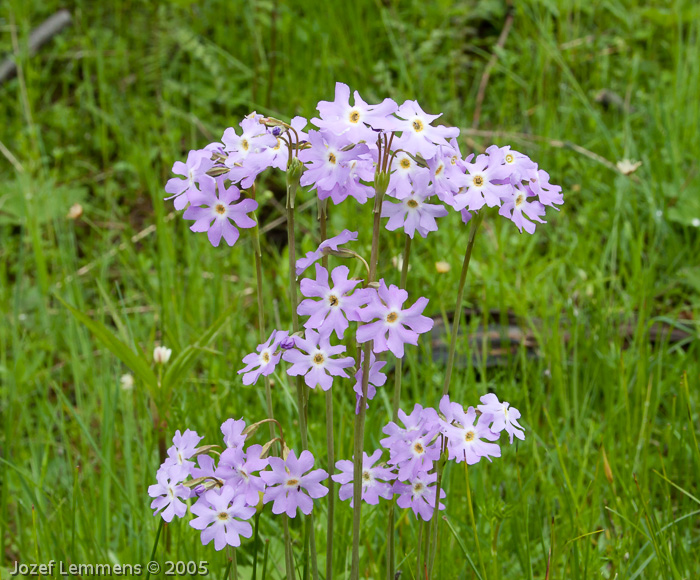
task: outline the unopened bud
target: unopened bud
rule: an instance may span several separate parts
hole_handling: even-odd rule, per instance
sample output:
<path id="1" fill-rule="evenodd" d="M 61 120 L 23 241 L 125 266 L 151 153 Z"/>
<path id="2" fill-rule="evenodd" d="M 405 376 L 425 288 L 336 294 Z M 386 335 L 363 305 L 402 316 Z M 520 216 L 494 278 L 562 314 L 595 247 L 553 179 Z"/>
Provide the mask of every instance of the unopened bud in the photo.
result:
<path id="1" fill-rule="evenodd" d="M 70 208 L 66 216 L 67 218 L 72 220 L 76 220 L 82 216 L 83 212 L 83 207 L 78 203 L 74 203 Z"/>

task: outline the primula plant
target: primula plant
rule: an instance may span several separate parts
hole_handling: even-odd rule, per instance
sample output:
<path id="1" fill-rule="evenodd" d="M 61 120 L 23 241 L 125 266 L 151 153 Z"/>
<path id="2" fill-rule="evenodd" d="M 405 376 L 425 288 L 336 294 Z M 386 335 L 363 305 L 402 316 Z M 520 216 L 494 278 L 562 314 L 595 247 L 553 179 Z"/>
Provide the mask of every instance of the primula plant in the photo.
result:
<path id="1" fill-rule="evenodd" d="M 246 409 L 246 419 L 222 418 L 223 442 L 200 445 L 202 437 L 190 430 L 178 431 L 149 491 L 155 515 L 168 522 L 181 517 L 217 550 L 239 546 L 254 534 L 250 521 L 266 509 L 280 519 L 284 533 L 286 578 L 296 578 L 298 561 L 304 574 L 319 578 L 313 515 L 327 515 L 325 578 L 330 579 L 345 563 L 333 553 L 334 539 L 351 546 L 350 579 L 360 576 L 361 509 L 384 510 L 381 519 L 387 521 L 386 578 L 395 578 L 397 556 L 395 548 L 397 510 L 409 510 L 419 527 L 419 544 L 413 552 L 419 577 L 431 577 L 437 549 L 438 512 L 451 509 L 449 491 L 443 486 L 444 472 L 451 462 L 472 465 L 513 452 L 498 445 L 504 431 L 509 442 L 525 439 L 519 411 L 489 392 L 474 406 L 451 400 L 449 392 L 466 278 L 477 231 L 485 216 L 510 220 L 521 232 L 534 233 L 547 208 L 563 203 L 561 190 L 535 162 L 509 147 L 490 146 L 484 154 L 462 156 L 458 143 L 459 129 L 435 124 L 439 116 L 426 113 L 416 101 L 368 103 L 342 83 L 336 84 L 335 101 L 318 103 L 319 118 L 284 121 L 251 113 L 235 128 L 226 128 L 221 141 L 189 153 L 186 163 L 176 162 L 165 190 L 194 232 L 206 233 L 213 246 L 236 244 L 242 228 L 251 228 L 257 277 L 259 345 L 247 344 L 249 351 L 238 367 L 241 383 L 265 390 L 266 409 Z M 448 221 L 452 212 L 469 230 L 453 318 L 448 359 L 443 371 L 443 392 L 426 393 L 436 408 L 401 401 L 403 356 L 434 326 L 428 299 L 405 291 L 411 245 L 417 234 L 424 238 Z M 289 274 L 290 328 L 267 329 L 263 299 L 263 265 L 257 226 L 256 178 L 270 168 L 286 171 Z M 282 419 L 275 417 L 270 374 L 284 372 L 296 393 L 300 447 L 293 449 L 284 435 Z M 321 240 L 317 249 L 296 260 L 295 215 L 298 195 L 317 198 Z M 393 365 L 393 415 L 377 433 L 381 448 L 365 449 L 365 417 L 374 396 L 386 383 Z M 327 433 L 324 470 L 316 464 L 324 450 L 309 448 L 306 411 L 310 388 L 325 392 Z M 372 208 L 372 232 L 343 231 L 327 235 L 328 199 L 334 204 L 358 204 L 352 211 Z M 333 406 L 337 398 L 348 398 L 355 409 L 353 456 L 335 461 Z M 399 280 L 381 277 L 378 265 L 383 237 L 402 235 L 405 247 Z M 335 495 L 345 502 L 336 508 L 352 510 L 352 538 L 334 538 Z M 291 542 L 288 518 L 305 518 L 305 537 L 299 554 Z M 362 276 L 352 278 L 349 266 L 335 261 L 357 260 Z M 261 425 L 269 423 L 269 439 L 252 442 L 262 432 Z M 369 257 L 360 255 L 361 237 L 372 247 Z M 319 512 L 321 497 L 328 508 Z"/>

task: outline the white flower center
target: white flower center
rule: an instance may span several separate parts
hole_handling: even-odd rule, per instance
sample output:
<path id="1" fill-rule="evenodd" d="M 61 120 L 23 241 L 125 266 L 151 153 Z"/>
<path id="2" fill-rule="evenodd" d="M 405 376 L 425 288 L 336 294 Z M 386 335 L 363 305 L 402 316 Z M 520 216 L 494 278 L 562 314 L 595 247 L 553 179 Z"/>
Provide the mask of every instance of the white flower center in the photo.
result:
<path id="1" fill-rule="evenodd" d="M 318 351 L 313 355 L 313 363 L 320 366 L 323 365 L 325 358 L 322 352 Z"/>
<path id="2" fill-rule="evenodd" d="M 220 203 L 216 205 L 215 208 L 216 213 L 220 215 L 224 215 L 226 212 L 226 207 L 222 204 Z"/>
<path id="3" fill-rule="evenodd" d="M 482 175 L 477 175 L 473 177 L 473 185 L 480 188 L 483 187 L 485 181 Z"/>
<path id="4" fill-rule="evenodd" d="M 399 314 L 397 312 L 393 311 L 387 315 L 386 320 L 387 322 L 391 324 L 395 323 L 398 319 L 399 318 Z"/>
<path id="5" fill-rule="evenodd" d="M 417 133 L 422 132 L 424 129 L 424 125 L 422 121 L 418 118 L 415 118 L 412 122 L 412 126 L 414 131 Z"/>
<path id="6" fill-rule="evenodd" d="M 359 111 L 355 110 L 354 110 L 350 112 L 349 117 L 349 121 L 354 124 L 358 123 L 360 120 L 360 115 Z"/>
<path id="7" fill-rule="evenodd" d="M 419 206 L 419 202 L 415 199 L 413 198 L 411 198 L 407 200 L 406 204 L 409 208 L 414 209 L 418 207 Z"/>
<path id="8" fill-rule="evenodd" d="M 269 351 L 266 350 L 261 353 L 261 357 L 262 361 L 266 364 L 269 363 L 270 359 L 270 356 Z"/>
<path id="9" fill-rule="evenodd" d="M 230 518 L 228 512 L 222 511 L 217 514 L 217 519 L 223 522 L 228 521 Z"/>

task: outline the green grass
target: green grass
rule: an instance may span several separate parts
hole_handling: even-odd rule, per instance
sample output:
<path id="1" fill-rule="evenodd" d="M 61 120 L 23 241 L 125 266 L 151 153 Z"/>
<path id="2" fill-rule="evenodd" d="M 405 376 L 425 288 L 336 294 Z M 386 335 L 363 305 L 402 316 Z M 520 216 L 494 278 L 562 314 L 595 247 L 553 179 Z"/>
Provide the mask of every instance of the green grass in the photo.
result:
<path id="1" fill-rule="evenodd" d="M 257 344 L 252 243 L 245 235 L 233 250 L 212 248 L 204 236 L 192 234 L 161 197 L 173 161 L 213 140 L 250 110 L 286 117 L 313 114 L 316 101 L 331 98 L 336 79 L 357 88 L 367 100 L 417 98 L 427 111 L 444 113 L 444 122 L 469 130 L 481 76 L 505 21 L 503 2 L 250 2 L 75 2 L 73 25 L 31 58 L 25 53 L 29 30 L 63 5 L 57 1 L 10 0 L 0 7 L 0 54 L 13 54 L 11 23 L 16 24 L 21 77 L 0 85 L 0 140 L 10 154 L 0 154 L 0 415 L 0 563 L 9 571 L 19 562 L 147 563 L 158 528 L 146 493 L 158 465 L 157 442 L 147 384 L 138 377 L 133 392 L 122 391 L 118 378 L 128 370 L 58 299 L 101 323 L 148 361 L 155 342 L 171 346 L 177 357 L 229 308 L 235 310 L 212 343 L 193 350 L 197 360 L 177 378 L 167 416 L 169 432 L 189 426 L 215 443 L 220 422 L 231 416 L 256 421 L 265 417 L 262 389 L 243 387 L 236 373 L 241 358 Z M 504 446 L 502 460 L 446 470 L 449 526 L 441 526 L 437 578 L 476 578 L 463 549 L 483 579 L 527 579 L 548 578 L 688 579 L 700 576 L 700 493 L 698 324 L 700 283 L 699 236 L 692 219 L 700 219 L 700 11 L 694 2 L 550 2 L 517 2 L 512 29 L 489 80 L 479 130 L 512 132 L 513 138 L 463 131 L 462 152 L 508 142 L 530 155 L 564 188 L 566 204 L 531 236 L 520 236 L 511 224 L 487 218 L 474 252 L 466 300 L 473 308 L 512 311 L 538 339 L 536 358 L 522 350 L 497 367 L 462 365 L 453 375 L 453 397 L 471 405 L 489 388 L 522 411 L 528 438 L 517 446 Z M 413 244 L 408 292 L 429 296 L 433 315 L 451 311 L 467 234 L 453 215 L 439 232 Z M 437 405 L 444 369 L 425 339 L 406 356 L 403 406 Z M 263 238 L 268 329 L 290 326 L 284 291 L 287 272 L 283 230 L 275 229 Z M 182 521 L 169 525 L 156 553 L 159 560 L 208 560 L 213 577 L 221 577 L 227 561 Z M 385 508 L 363 510 L 362 577 L 383 578 Z M 337 458 L 351 456 L 354 398 L 345 385 L 335 393 Z M 415 577 L 416 521 L 401 515 L 397 561 L 406 579 Z M 295 398 L 282 376 L 275 376 L 274 410 L 297 447 Z M 331 209 L 330 233 L 352 224 L 361 231 L 359 248 L 369 251 L 369 206 L 361 216 L 351 204 Z M 269 578 L 282 578 L 281 524 L 266 508 L 259 530 L 270 546 Z M 384 388 L 368 412 L 367 448 L 377 444 L 390 413 L 390 392 Z M 319 393 L 310 393 L 310 447 L 322 459 L 325 453 L 324 400 Z M 338 576 L 349 559 L 350 508 L 339 504 L 335 554 Z M 263 225 L 277 219 L 284 183 L 271 175 L 260 187 L 271 192 L 262 212 Z M 390 259 L 403 248 L 400 235 L 382 232 L 381 274 L 397 283 Z M 629 178 L 572 147 L 572 143 L 613 163 L 627 157 L 643 163 Z M 649 340 L 651 327 L 664 321 L 688 332 L 684 341 Z M 315 211 L 299 216 L 305 252 L 316 244 Z M 324 501 L 318 504 L 316 546 L 325 554 Z M 620 95 L 623 104 L 604 106 L 595 99 L 601 89 Z M 250 544 L 239 553 L 241 578 L 250 574 Z M 81 202 L 85 215 L 75 222 L 64 217 L 72 203 Z M 450 262 L 451 272 L 436 275 L 435 261 Z M 295 520 L 292 535 L 301 543 L 303 530 Z M 137 242 L 132 236 L 154 224 Z"/>

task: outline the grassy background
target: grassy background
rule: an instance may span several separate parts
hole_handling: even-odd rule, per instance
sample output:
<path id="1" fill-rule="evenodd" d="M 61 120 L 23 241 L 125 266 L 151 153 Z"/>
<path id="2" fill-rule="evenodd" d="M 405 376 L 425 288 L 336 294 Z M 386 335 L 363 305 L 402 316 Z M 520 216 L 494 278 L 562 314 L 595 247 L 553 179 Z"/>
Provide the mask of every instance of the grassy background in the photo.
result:
<path id="1" fill-rule="evenodd" d="M 16 55 L 22 75 L 0 86 L 0 313 L 1 430 L 0 435 L 0 576 L 19 562 L 147 563 L 158 527 L 145 492 L 159 464 L 149 398 L 138 379 L 133 391 L 122 391 L 118 378 L 128 370 L 59 303 L 58 296 L 107 326 L 148 361 L 155 342 L 180 353 L 229 307 L 237 311 L 179 382 L 168 415 L 169 430 L 193 428 L 215 443 L 220 422 L 231 416 L 257 421 L 265 416 L 261 388 L 244 388 L 235 372 L 243 355 L 257 344 L 252 245 L 245 235 L 233 250 L 210 247 L 205 236 L 192 234 L 161 197 L 172 162 L 213 140 L 250 110 L 286 117 L 313 114 L 316 101 L 331 98 L 337 79 L 359 90 L 366 100 L 417 98 L 428 112 L 444 112 L 444 122 L 471 130 L 479 82 L 507 17 L 507 5 L 498 1 L 224 2 L 72 2 L 73 24 L 32 58 L 26 53 L 28 32 L 64 4 L 51 0 L 9 0 L 0 7 L 0 54 Z M 700 10 L 694 2 L 548 2 L 517 2 L 512 26 L 487 87 L 478 130 L 462 133 L 463 152 L 507 142 L 530 155 L 564 188 L 566 204 L 530 237 L 499 219 L 488 219 L 476 245 L 468 293 L 469 306 L 512 313 L 539 341 L 535 357 L 522 348 L 497 367 L 463 362 L 453 378 L 453 397 L 472 405 L 489 388 L 521 410 L 529 437 L 494 463 L 448 469 L 448 516 L 457 536 L 442 526 L 438 578 L 476 578 L 459 544 L 465 547 L 482 579 L 546 578 L 563 578 L 674 579 L 699 577 L 700 454 L 697 443 L 700 372 L 698 362 L 699 266 L 700 158 Z M 429 296 L 433 315 L 451 310 L 467 233 L 451 215 L 438 233 L 414 244 L 408 292 Z M 444 370 L 426 339 L 406 356 L 403 406 L 436 405 Z M 268 326 L 288 327 L 289 313 L 282 297 L 287 273 L 282 229 L 272 228 L 264 237 Z M 219 578 L 227 561 L 183 522 L 170 525 L 157 553 L 160 560 L 206 559 Z M 364 509 L 363 577 L 383 578 L 385 509 Z M 350 457 L 354 401 L 347 386 L 335 387 L 337 457 Z M 332 211 L 330 231 L 361 229 L 360 248 L 369 248 L 369 207 L 360 215 L 350 203 Z M 416 524 L 409 515 L 400 521 L 399 562 L 405 578 L 415 577 Z M 282 578 L 280 522 L 265 511 L 260 530 L 270 547 L 269 578 Z M 276 376 L 275 408 L 295 446 L 295 405 L 282 376 Z M 368 415 L 368 447 L 377 444 L 390 413 L 388 390 L 381 390 Z M 323 397 L 310 394 L 311 450 L 325 457 Z M 336 561 L 339 572 L 349 559 L 350 507 L 338 507 Z M 399 234 L 383 234 L 382 275 L 399 280 L 390 260 L 403 248 Z M 268 177 L 262 222 L 270 225 L 279 215 L 280 180 Z M 650 329 L 662 321 L 686 332 L 686 339 L 650 341 Z M 312 211 L 300 218 L 303 250 L 314 248 L 317 229 Z M 643 161 L 639 171 L 627 177 L 610 166 L 625 157 Z M 316 517 L 318 551 L 325 553 L 324 517 Z M 242 578 L 249 574 L 250 543 L 240 554 Z M 64 217 L 76 201 L 85 209 L 77 222 Z M 436 274 L 435 261 L 448 261 L 451 272 Z M 299 521 L 291 532 L 300 541 Z"/>

